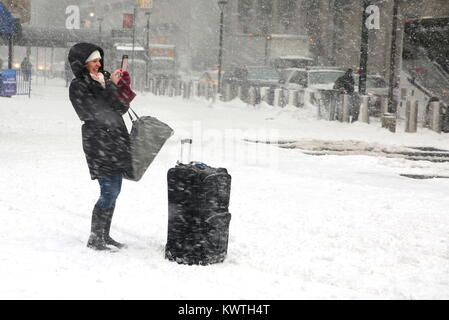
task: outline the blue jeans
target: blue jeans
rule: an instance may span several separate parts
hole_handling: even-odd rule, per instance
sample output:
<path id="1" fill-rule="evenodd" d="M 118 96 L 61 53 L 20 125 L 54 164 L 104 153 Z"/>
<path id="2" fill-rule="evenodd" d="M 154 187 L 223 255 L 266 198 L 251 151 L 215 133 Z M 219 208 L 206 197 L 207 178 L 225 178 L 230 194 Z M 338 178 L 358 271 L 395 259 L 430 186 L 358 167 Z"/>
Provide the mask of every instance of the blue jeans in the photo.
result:
<path id="1" fill-rule="evenodd" d="M 100 183 L 101 194 L 95 206 L 101 209 L 109 209 L 115 206 L 116 201 L 121 190 L 122 181 L 123 179 L 122 175 L 115 175 L 110 177 L 98 179 L 99 185 Z"/>

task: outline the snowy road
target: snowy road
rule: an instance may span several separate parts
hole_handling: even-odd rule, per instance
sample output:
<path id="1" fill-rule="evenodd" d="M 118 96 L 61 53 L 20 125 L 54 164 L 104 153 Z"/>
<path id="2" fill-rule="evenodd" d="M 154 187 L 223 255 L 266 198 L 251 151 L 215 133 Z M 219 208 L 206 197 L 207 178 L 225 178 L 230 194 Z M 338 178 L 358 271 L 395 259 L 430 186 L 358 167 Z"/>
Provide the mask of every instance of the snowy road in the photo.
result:
<path id="1" fill-rule="evenodd" d="M 116 238 L 129 244 L 129 249 L 114 253 L 99 253 L 86 248 L 91 212 L 98 195 L 98 184 L 90 179 L 81 146 L 80 123 L 68 100 L 68 93 L 62 82 L 55 81 L 35 87 L 32 98 L 18 97 L 0 99 L 0 299 L 21 298 L 41 298 L 196 299 L 449 299 L 449 179 L 413 180 L 399 174 L 420 174 L 449 175 L 449 164 L 365 156 L 309 156 L 295 149 L 283 149 L 276 146 L 245 143 L 242 138 L 353 140 L 397 146 L 427 146 L 449 150 L 449 137 L 421 129 L 418 134 L 390 133 L 377 123 L 348 125 L 310 119 L 312 112 L 287 109 L 280 111 L 267 107 L 254 109 L 237 102 L 224 104 L 140 95 L 133 105 L 138 114 L 155 116 L 171 125 L 176 132 L 139 183 L 125 181 L 117 206 L 111 233 Z M 230 241 L 227 258 L 223 264 L 207 266 L 184 266 L 165 260 L 163 253 L 167 229 L 166 171 L 176 163 L 179 152 L 179 138 L 187 136 L 194 138 L 193 158 L 215 166 L 227 167 L 232 177 Z"/>

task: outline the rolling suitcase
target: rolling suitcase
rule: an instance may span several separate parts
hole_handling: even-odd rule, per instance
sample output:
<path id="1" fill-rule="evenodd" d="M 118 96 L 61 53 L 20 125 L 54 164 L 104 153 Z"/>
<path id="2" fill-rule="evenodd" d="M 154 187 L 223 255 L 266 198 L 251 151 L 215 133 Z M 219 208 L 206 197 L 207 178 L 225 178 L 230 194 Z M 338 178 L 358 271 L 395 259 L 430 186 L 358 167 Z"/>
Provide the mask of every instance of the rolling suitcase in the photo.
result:
<path id="1" fill-rule="evenodd" d="M 185 139 L 181 141 L 181 161 L 173 168 L 169 169 L 167 176 L 168 188 L 168 226 L 167 243 L 165 249 L 165 258 L 183 264 L 193 264 L 204 265 L 223 262 L 227 253 L 229 230 L 231 215 L 228 211 L 230 197 L 231 177 L 225 168 L 214 168 L 202 163 L 192 162 L 182 163 L 184 145 L 188 145 L 190 151 L 192 140 Z"/>

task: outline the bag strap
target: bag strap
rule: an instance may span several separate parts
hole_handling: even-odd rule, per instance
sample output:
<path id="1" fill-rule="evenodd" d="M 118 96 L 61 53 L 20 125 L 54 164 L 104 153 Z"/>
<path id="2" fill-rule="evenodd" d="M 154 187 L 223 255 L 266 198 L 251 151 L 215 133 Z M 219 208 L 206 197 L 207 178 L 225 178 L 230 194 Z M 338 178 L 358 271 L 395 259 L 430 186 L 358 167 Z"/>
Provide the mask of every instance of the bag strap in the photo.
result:
<path id="1" fill-rule="evenodd" d="M 134 120 L 132 117 L 131 113 L 129 111 L 130 109 L 134 115 L 136 118 L 136 119 L 140 119 L 140 118 L 130 106 L 128 112 L 128 116 L 129 115 L 131 121 L 135 121 Z"/>

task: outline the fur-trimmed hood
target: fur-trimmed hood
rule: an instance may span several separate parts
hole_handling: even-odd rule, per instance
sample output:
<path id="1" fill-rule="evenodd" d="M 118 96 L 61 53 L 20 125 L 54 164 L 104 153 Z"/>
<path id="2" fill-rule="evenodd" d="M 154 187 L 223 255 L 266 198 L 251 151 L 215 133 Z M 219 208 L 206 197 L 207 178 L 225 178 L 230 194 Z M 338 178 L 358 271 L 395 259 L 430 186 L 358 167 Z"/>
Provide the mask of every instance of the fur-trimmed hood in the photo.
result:
<path id="1" fill-rule="evenodd" d="M 78 78 L 82 77 L 87 71 L 85 67 L 86 63 L 85 62 L 92 53 L 96 50 L 100 51 L 101 59 L 100 61 L 101 65 L 99 71 L 103 73 L 104 72 L 103 68 L 104 64 L 104 53 L 103 49 L 96 45 L 89 43 L 78 43 L 73 46 L 70 50 L 68 57 L 69 62 L 74 75 Z"/>

